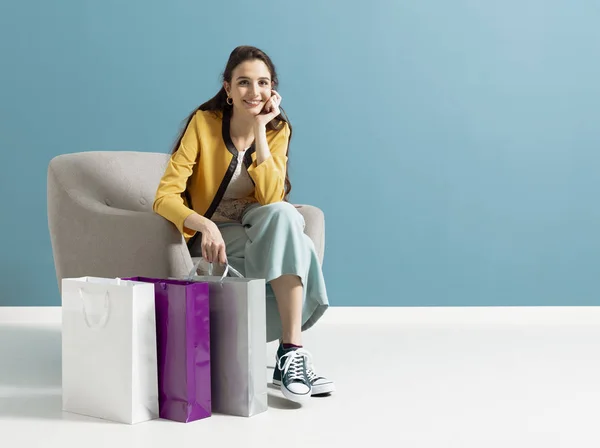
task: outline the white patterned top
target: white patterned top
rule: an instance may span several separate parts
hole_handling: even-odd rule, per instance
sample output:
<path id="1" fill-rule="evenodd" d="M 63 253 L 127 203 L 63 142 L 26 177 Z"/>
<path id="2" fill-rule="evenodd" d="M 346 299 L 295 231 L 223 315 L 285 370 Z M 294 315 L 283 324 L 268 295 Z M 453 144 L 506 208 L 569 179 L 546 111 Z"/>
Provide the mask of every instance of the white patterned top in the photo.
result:
<path id="1" fill-rule="evenodd" d="M 231 180 L 218 207 L 211 218 L 214 222 L 236 222 L 240 223 L 245 209 L 251 204 L 256 202 L 255 198 L 251 197 L 251 194 L 254 190 L 254 184 L 248 173 L 247 169 L 243 162 L 243 159 L 247 149 L 238 153 L 238 163 Z"/>

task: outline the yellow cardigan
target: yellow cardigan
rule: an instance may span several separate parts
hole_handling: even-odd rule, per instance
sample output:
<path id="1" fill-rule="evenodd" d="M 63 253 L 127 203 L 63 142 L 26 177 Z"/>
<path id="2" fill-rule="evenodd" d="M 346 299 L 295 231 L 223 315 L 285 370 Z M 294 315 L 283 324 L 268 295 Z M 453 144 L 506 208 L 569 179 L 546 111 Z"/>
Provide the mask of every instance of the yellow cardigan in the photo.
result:
<path id="1" fill-rule="evenodd" d="M 153 205 L 153 210 L 176 225 L 187 241 L 197 233 L 193 230 L 183 226 L 185 219 L 195 212 L 210 219 L 222 199 L 238 163 L 238 152 L 230 138 L 230 111 L 224 113 L 209 111 L 197 111 L 185 131 L 179 148 L 171 157 L 158 187 Z M 255 186 L 251 198 L 262 205 L 282 201 L 284 196 L 284 188 L 287 160 L 287 151 L 290 133 L 288 123 L 283 123 L 279 130 L 267 130 L 267 141 L 272 156 L 257 166 L 254 144 L 244 154 L 244 163 Z"/>

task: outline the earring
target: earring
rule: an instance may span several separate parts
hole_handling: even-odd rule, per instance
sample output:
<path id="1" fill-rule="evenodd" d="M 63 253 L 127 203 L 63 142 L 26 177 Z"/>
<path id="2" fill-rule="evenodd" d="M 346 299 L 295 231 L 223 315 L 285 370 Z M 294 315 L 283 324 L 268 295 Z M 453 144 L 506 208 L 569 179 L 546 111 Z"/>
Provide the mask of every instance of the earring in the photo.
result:
<path id="1" fill-rule="evenodd" d="M 228 105 L 233 105 L 233 101 L 231 97 L 227 97 L 226 101 Z M 230 101 L 231 99 L 231 103 Z"/>

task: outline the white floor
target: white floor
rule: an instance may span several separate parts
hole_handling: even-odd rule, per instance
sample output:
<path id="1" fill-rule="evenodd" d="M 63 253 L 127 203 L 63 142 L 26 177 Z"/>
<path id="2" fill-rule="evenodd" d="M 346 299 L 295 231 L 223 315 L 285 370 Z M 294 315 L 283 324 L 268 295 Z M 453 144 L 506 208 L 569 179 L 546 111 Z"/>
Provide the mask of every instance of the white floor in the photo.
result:
<path id="1" fill-rule="evenodd" d="M 0 322 L 0 447 L 115 447 L 173 448 L 196 447 L 330 447 L 378 445 L 396 447 L 516 448 L 600 447 L 600 314 L 597 308 L 539 309 L 341 309 L 332 309 L 315 329 L 305 332 L 305 346 L 312 351 L 318 372 L 334 378 L 339 390 L 331 397 L 313 399 L 304 407 L 287 402 L 277 389 L 269 389 L 269 412 L 250 418 L 218 416 L 187 424 L 158 420 L 131 426 L 61 412 L 61 381 L 60 322 L 36 316 L 37 323 Z"/>

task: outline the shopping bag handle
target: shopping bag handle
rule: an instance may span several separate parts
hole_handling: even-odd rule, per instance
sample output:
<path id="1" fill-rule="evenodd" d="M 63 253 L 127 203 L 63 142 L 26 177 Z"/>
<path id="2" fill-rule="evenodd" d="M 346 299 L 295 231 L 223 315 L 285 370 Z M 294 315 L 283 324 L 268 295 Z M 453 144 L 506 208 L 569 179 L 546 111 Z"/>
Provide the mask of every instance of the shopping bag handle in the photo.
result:
<path id="1" fill-rule="evenodd" d="M 245 278 L 242 274 L 234 268 L 227 262 L 224 272 L 221 277 L 219 281 L 221 284 L 227 275 L 229 271 L 236 276 L 240 278 Z M 191 271 L 189 273 L 187 280 L 192 281 L 202 260 L 203 259 L 199 259 L 195 264 Z M 209 263 L 209 271 L 208 273 L 210 277 L 213 273 L 213 263 Z"/>
<path id="2" fill-rule="evenodd" d="M 95 329 L 99 329 L 104 327 L 107 323 L 110 312 L 110 306 L 109 293 L 107 290 L 104 297 L 104 311 L 100 320 L 97 324 L 91 324 L 85 305 L 84 296 L 84 292 L 83 288 L 79 288 L 79 295 L 81 299 L 82 311 L 86 325 L 90 328 Z"/>

